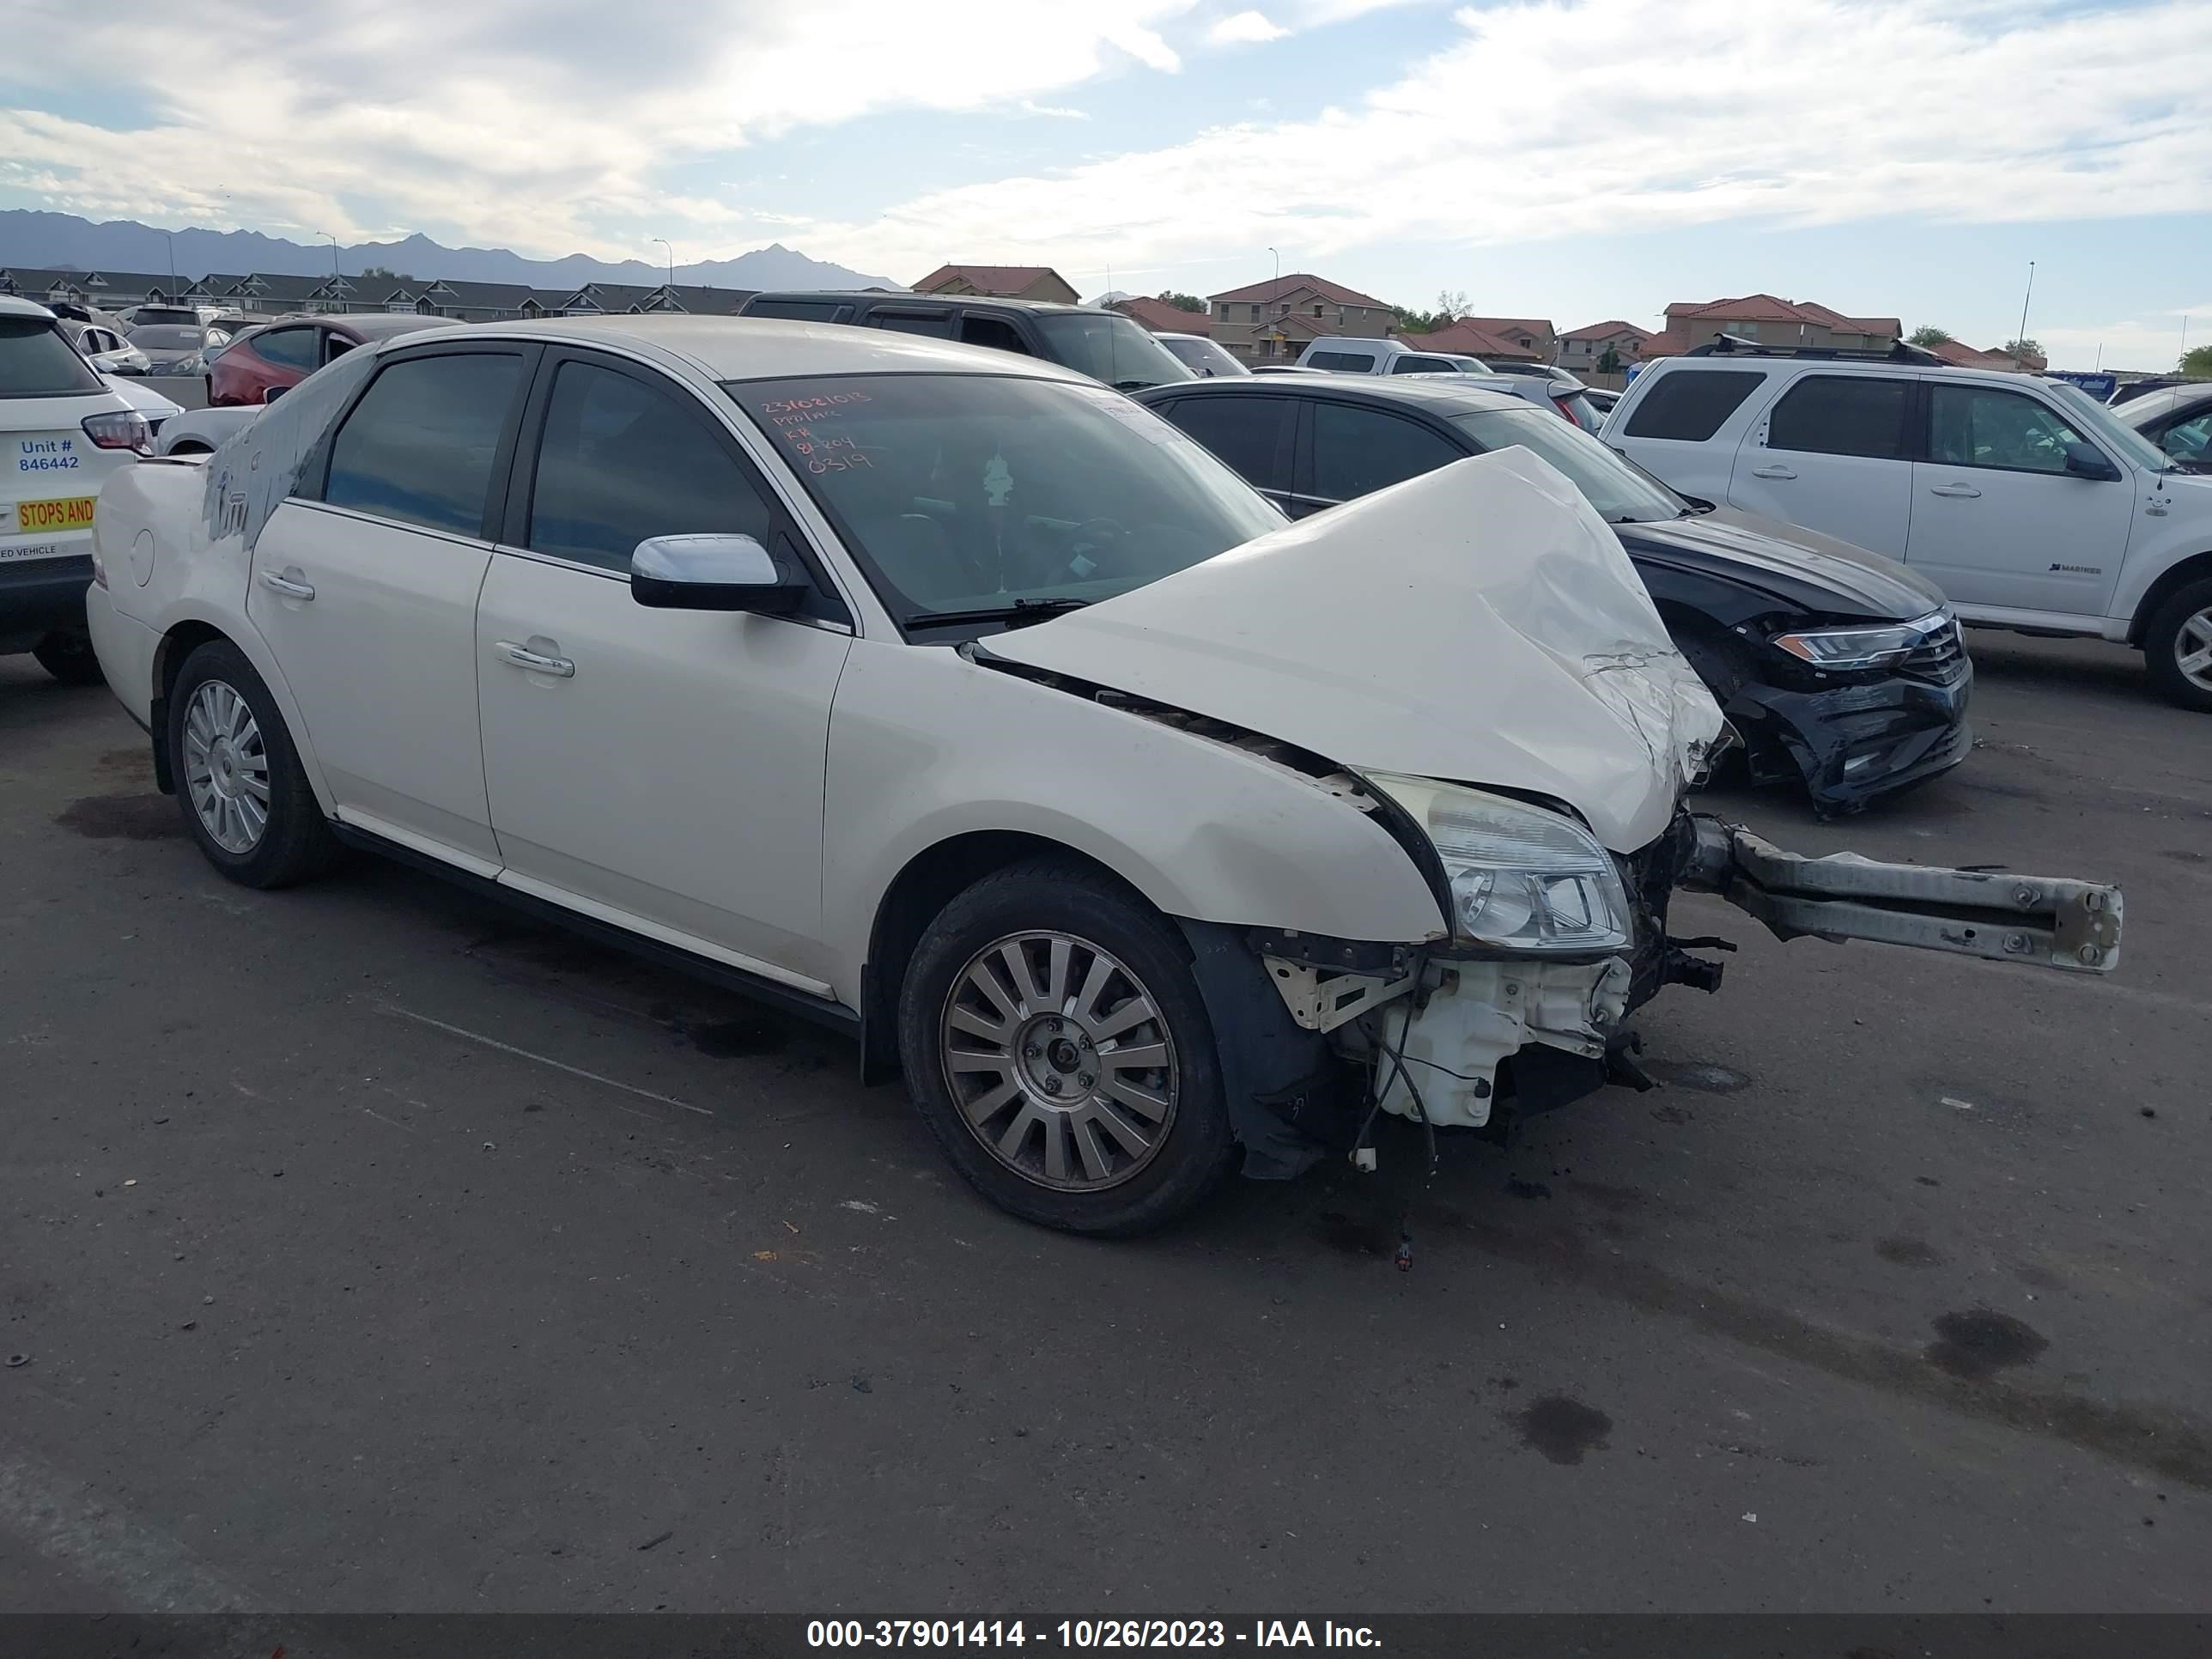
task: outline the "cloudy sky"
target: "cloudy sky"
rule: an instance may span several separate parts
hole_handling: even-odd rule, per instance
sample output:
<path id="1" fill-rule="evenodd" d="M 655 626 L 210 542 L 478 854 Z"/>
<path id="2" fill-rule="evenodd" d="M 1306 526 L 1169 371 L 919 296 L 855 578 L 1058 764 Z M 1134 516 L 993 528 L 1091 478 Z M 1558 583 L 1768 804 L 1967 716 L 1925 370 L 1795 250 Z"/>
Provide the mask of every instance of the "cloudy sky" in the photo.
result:
<path id="1" fill-rule="evenodd" d="M 886 0 L 778 4 L 753 0 L 195 0 L 188 24 L 157 28 L 135 12 L 42 6 L 11 19 L 0 72 L 0 204 L 349 241 L 422 231 L 445 242 L 653 259 L 665 236 L 684 263 L 771 242 L 908 281 L 945 259 L 1055 264 L 1081 289 L 1218 291 L 1284 270 L 1310 270 L 1405 304 L 1462 289 L 1479 313 L 1550 316 L 1563 328 L 1617 315 L 1653 327 L 1666 302 L 1763 289 L 1998 343 L 2016 331 L 2029 260 L 2038 263 L 2029 328 L 2063 367 L 2169 364 L 2183 332 L 2212 337 L 2212 4 L 2051 0 L 1598 0 L 1434 4 L 1415 0 L 969 0 L 947 9 Z"/>

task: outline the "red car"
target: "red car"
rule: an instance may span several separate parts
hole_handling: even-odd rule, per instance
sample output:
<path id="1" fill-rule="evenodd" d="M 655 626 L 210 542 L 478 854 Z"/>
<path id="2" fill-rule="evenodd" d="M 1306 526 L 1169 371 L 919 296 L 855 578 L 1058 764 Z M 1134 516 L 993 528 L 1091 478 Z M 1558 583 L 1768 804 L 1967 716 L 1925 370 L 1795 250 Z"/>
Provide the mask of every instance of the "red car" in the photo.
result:
<path id="1" fill-rule="evenodd" d="M 238 335 L 209 368 L 209 402 L 211 406 L 258 405 L 270 401 L 272 395 L 296 384 L 326 362 L 360 344 L 424 328 L 453 325 L 451 319 L 409 313 L 285 317 Z"/>

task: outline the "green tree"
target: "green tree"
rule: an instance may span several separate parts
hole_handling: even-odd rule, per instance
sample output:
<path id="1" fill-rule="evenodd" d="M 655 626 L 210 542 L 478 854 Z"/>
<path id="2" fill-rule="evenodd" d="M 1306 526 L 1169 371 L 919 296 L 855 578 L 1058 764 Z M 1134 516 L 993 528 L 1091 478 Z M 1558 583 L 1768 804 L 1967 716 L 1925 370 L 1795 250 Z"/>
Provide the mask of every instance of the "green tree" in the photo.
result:
<path id="1" fill-rule="evenodd" d="M 1616 348 L 1609 343 L 1600 356 L 1595 366 L 1600 373 L 1610 374 L 1620 372 L 1623 365 Z"/>
<path id="2" fill-rule="evenodd" d="M 1948 331 L 1937 325 L 1922 325 L 1913 330 L 1908 337 L 1908 343 L 1917 347 L 1931 348 L 1938 344 L 1951 342 L 1955 337 Z"/>
<path id="3" fill-rule="evenodd" d="M 410 275 L 398 272 L 382 266 L 370 266 L 360 272 L 360 276 L 365 279 L 379 279 L 410 283 L 416 281 Z"/>
<path id="4" fill-rule="evenodd" d="M 2006 342 L 2002 349 L 2004 354 L 2016 357 L 2029 356 L 2039 357 L 2048 356 L 2038 342 L 2030 337 Z"/>
<path id="5" fill-rule="evenodd" d="M 2212 379 L 2212 343 L 2191 349 L 2179 358 L 2177 370 L 2183 374 Z"/>
<path id="6" fill-rule="evenodd" d="M 1161 301 L 1182 311 L 1203 314 L 1209 310 L 1208 302 L 1196 295 L 1173 290 L 1163 290 L 1156 297 Z"/>

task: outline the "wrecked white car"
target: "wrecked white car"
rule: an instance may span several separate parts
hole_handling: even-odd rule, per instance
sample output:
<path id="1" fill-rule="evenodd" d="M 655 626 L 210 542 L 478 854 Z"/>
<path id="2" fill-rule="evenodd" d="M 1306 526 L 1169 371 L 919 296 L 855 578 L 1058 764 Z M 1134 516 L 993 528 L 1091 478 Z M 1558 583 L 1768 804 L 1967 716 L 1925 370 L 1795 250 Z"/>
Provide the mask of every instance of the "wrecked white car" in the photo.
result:
<path id="1" fill-rule="evenodd" d="M 982 1192 L 1024 1218 L 1091 1233 L 1137 1231 L 1183 1211 L 1231 1168 L 1279 1177 L 1367 1143 L 1378 1112 L 1476 1127 L 1599 1088 L 1636 1006 L 1669 982 L 1718 979 L 1666 933 L 1669 894 L 1684 884 L 1722 890 L 1781 933 L 1868 939 L 2094 971 L 2115 963 L 2121 912 L 2108 887 L 1790 856 L 1680 806 L 1727 732 L 1613 537 L 1567 483 L 1521 450 L 1468 460 L 1293 526 L 1176 428 L 1113 392 L 1051 365 L 899 335 L 750 320 L 654 316 L 454 328 L 364 347 L 319 372 L 205 460 L 142 463 L 106 487 L 88 612 L 100 659 L 206 857 L 235 881 L 276 887 L 323 871 L 345 845 L 399 856 L 854 1033 L 872 1074 L 899 1067 L 948 1156 Z"/>

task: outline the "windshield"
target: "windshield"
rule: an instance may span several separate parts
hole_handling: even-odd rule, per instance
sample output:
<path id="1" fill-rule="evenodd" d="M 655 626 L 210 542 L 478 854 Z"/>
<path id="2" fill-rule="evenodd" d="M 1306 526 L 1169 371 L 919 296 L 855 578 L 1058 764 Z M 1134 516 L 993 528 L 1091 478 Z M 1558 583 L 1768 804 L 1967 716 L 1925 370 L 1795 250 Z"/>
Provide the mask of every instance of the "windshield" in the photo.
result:
<path id="1" fill-rule="evenodd" d="M 1047 355 L 1053 360 L 1122 391 L 1186 381 L 1197 378 L 1139 325 L 1117 313 L 1071 312 L 1039 314 L 1033 319 L 1048 347 Z"/>
<path id="2" fill-rule="evenodd" d="M 171 324 L 144 325 L 132 329 L 129 337 L 131 343 L 140 348 L 166 350 L 188 350 L 198 349 L 203 343 L 203 330 L 198 326 Z"/>
<path id="3" fill-rule="evenodd" d="M 58 395 L 101 391 L 105 383 L 53 321 L 41 317 L 0 316 L 0 398 Z"/>
<path id="4" fill-rule="evenodd" d="M 1563 473 L 1609 524 L 1652 522 L 1681 517 L 1690 504 L 1649 475 L 1635 471 L 1580 427 L 1534 409 L 1475 411 L 1452 416 L 1453 422 L 1486 453 L 1516 445 L 1527 447 Z"/>
<path id="5" fill-rule="evenodd" d="M 2106 439 L 2136 465 L 2155 473 L 2177 470 L 2171 458 L 2137 431 L 2122 423 L 2107 410 L 2069 382 L 2045 380 L 2042 388 L 2055 398 L 2065 413 L 2085 429 Z"/>
<path id="6" fill-rule="evenodd" d="M 1223 348 L 1209 339 L 1194 337 L 1182 338 L 1162 338 L 1158 342 L 1182 362 L 1201 374 L 1219 377 L 1247 376 L 1250 372 L 1244 365 Z"/>
<path id="7" fill-rule="evenodd" d="M 725 389 L 763 429 L 820 506 L 893 614 L 911 627 L 921 613 L 1015 608 L 1018 601 L 1096 601 L 1141 586 L 1283 526 L 1283 518 L 1222 463 L 1152 412 L 1101 387 L 1018 377 L 912 374 L 728 383 Z"/>

